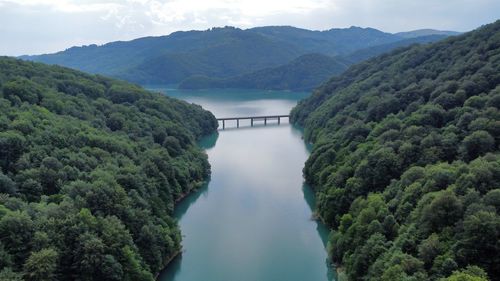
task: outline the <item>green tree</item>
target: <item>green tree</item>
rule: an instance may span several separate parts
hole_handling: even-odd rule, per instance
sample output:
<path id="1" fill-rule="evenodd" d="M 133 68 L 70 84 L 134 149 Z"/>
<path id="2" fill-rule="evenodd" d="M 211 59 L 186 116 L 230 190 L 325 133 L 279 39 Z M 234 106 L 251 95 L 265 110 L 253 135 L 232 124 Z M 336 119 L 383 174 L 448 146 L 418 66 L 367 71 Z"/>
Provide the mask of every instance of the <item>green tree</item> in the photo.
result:
<path id="1" fill-rule="evenodd" d="M 470 266 L 463 270 L 459 271 L 455 271 L 452 275 L 446 278 L 440 279 L 443 281 L 488 281 L 488 277 L 486 273 L 480 268 L 476 266 Z"/>
<path id="2" fill-rule="evenodd" d="M 30 256 L 26 261 L 24 265 L 24 275 L 27 280 L 40 281 L 46 281 L 57 280 L 56 275 L 57 265 L 59 256 L 57 251 L 51 248 L 47 248 L 36 252 L 32 252 Z"/>
<path id="3" fill-rule="evenodd" d="M 484 131 L 475 131 L 470 135 L 464 138 L 463 143 L 463 152 L 467 160 L 471 160 L 477 157 L 493 150 L 495 143 L 494 139 L 488 132 Z"/>
<path id="4" fill-rule="evenodd" d="M 12 256 L 14 264 L 18 269 L 24 262 L 28 256 L 30 251 L 34 232 L 34 227 L 33 222 L 29 216 L 25 213 L 17 212 L 10 212 L 0 219 L 0 241 L 4 246 L 6 251 Z"/>

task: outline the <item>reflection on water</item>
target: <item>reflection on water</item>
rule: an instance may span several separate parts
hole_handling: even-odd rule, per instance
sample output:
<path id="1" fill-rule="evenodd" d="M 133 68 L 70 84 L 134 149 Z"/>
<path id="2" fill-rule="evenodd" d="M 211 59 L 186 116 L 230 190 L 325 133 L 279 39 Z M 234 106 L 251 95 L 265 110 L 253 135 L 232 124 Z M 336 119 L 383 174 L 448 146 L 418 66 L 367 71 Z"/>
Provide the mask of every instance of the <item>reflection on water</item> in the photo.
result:
<path id="1" fill-rule="evenodd" d="M 182 231 L 184 250 L 182 256 L 174 260 L 160 276 L 159 280 L 194 281 L 275 281 L 334 280 L 333 273 L 328 269 L 325 246 L 328 230 L 321 224 L 311 219 L 314 202 L 314 195 L 309 187 L 303 185 L 302 169 L 309 152 L 302 139 L 302 131 L 284 122 L 280 125 L 260 126 L 236 129 L 227 129 L 204 139 L 199 143 L 206 149 L 212 168 L 211 182 L 178 204 L 175 213 Z M 169 91 L 169 95 L 180 97 L 190 102 L 198 103 L 220 116 L 234 116 L 268 114 L 287 114 L 300 98 L 304 97 L 305 93 L 293 93 L 225 90 L 227 91 L 195 91 L 187 92 Z"/>

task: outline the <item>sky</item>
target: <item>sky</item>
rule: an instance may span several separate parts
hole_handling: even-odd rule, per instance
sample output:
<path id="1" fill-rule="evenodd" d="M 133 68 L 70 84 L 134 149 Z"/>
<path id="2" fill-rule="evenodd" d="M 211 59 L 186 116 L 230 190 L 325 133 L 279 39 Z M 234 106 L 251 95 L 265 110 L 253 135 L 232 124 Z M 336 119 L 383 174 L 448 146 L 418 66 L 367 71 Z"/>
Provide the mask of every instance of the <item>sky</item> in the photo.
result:
<path id="1" fill-rule="evenodd" d="M 146 36 L 166 35 L 179 30 L 204 30 L 212 27 L 233 26 L 244 28 L 271 25 L 288 25 L 315 30 L 322 30 L 354 26 L 371 27 L 388 32 L 406 31 L 425 28 L 459 31 L 468 31 L 496 20 L 500 18 L 500 0 L 0 0 L 0 55 L 18 56 L 16 55 L 50 53 L 63 50 L 72 46 L 99 44 L 120 40 L 129 40 Z"/>

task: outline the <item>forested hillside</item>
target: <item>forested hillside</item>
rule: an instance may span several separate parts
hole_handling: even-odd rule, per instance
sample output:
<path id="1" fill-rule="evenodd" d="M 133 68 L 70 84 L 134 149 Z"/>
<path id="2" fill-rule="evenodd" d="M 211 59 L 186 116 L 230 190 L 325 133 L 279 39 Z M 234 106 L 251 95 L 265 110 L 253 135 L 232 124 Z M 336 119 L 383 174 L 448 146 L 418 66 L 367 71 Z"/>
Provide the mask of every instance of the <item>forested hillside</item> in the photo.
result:
<path id="1" fill-rule="evenodd" d="M 333 230 L 329 243 L 329 252 L 334 262 L 341 265 L 350 280 L 455 280 L 500 280 L 500 29 L 500 21 L 469 33 L 429 45 L 411 47 L 380 56 L 352 67 L 339 77 L 335 77 L 314 92 L 311 97 L 301 102 L 292 112 L 292 121 L 304 126 L 306 139 L 314 143 L 314 149 L 304 168 L 305 178 L 316 188 L 318 214 Z"/>
<path id="2" fill-rule="evenodd" d="M 299 57 L 287 64 L 278 67 L 262 69 L 251 73 L 225 79 L 221 78 L 212 78 L 205 76 L 193 76 L 184 80 L 179 84 L 179 88 L 184 89 L 228 88 L 258 89 L 275 90 L 309 90 L 319 85 L 334 74 L 340 73 L 346 69 L 349 62 L 345 61 L 340 58 L 333 58 L 325 55 L 317 54 L 308 54 Z"/>
<path id="3" fill-rule="evenodd" d="M 183 80 L 179 85 L 179 88 L 186 89 L 229 88 L 261 89 L 270 90 L 286 90 L 301 91 L 314 89 L 334 75 L 338 75 L 347 69 L 351 65 L 395 49 L 408 46 L 414 44 L 422 44 L 434 42 L 441 40 L 448 36 L 443 35 L 428 35 L 379 45 L 355 51 L 346 55 L 341 55 L 333 57 L 317 53 L 303 55 L 286 64 L 276 67 L 272 67 L 259 70 L 234 77 L 224 78 L 216 78 L 205 76 L 192 76 Z"/>
<path id="4" fill-rule="evenodd" d="M 431 29 L 420 29 L 411 31 L 403 32 L 399 32 L 394 34 L 396 35 L 405 38 L 415 38 L 423 36 L 431 36 L 436 35 L 453 36 L 461 34 L 459 33 L 461 32 L 451 31 L 447 31 Z"/>
<path id="5" fill-rule="evenodd" d="M 318 53 L 329 56 L 346 55 L 357 50 L 404 40 L 404 38 L 374 29 L 354 27 L 342 29 L 333 29 L 322 31 L 315 31 L 286 26 L 270 26 L 243 30 L 235 27 L 214 28 L 203 31 L 176 32 L 167 36 L 147 37 L 125 42 L 113 42 L 100 46 L 95 45 L 71 48 L 57 53 L 37 56 L 24 56 L 23 59 L 61 65 L 89 72 L 109 75 L 142 84 L 159 84 L 178 83 L 187 78 L 200 75 L 216 79 L 232 77 L 286 64 L 302 55 L 313 53 Z"/>
<path id="6" fill-rule="evenodd" d="M 181 236 L 176 223 L 171 217 L 175 201 L 202 183 L 210 173 L 207 157 L 195 144 L 196 138 L 215 131 L 217 123 L 213 115 L 199 107 L 149 92 L 131 84 L 55 66 L 48 66 L 4 57 L 0 61 L 0 280 L 153 280 L 155 275 L 180 248 Z"/>

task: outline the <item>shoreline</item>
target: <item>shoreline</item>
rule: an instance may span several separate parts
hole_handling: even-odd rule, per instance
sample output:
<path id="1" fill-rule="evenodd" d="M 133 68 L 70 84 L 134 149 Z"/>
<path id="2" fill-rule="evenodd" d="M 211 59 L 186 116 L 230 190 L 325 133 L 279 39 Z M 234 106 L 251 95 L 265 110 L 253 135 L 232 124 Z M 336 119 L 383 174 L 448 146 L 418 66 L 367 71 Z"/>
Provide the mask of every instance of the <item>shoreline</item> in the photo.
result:
<path id="1" fill-rule="evenodd" d="M 187 191 L 180 194 L 178 198 L 174 200 L 174 209 L 175 209 L 177 204 L 179 203 L 187 197 L 197 191 L 204 185 L 208 183 L 210 179 L 210 175 L 203 181 L 194 183 L 192 188 L 191 188 Z"/>
<path id="2" fill-rule="evenodd" d="M 345 269 L 342 264 L 336 263 L 331 261 L 328 253 L 329 267 L 335 271 L 336 281 L 346 281 L 348 280 L 346 274 Z M 321 223 L 327 227 L 329 231 L 329 233 L 333 232 L 334 230 L 330 228 L 323 218 L 319 213 L 315 207 L 311 215 L 311 220 Z M 314 193 L 316 190 L 313 186 L 308 184 L 307 187 L 311 189 Z M 325 250 L 327 250 L 327 247 L 325 247 Z"/>
<path id="3" fill-rule="evenodd" d="M 192 183 L 192 187 L 185 192 L 181 193 L 178 198 L 174 199 L 174 211 L 171 216 L 174 217 L 175 209 L 179 203 L 185 199 L 190 195 L 197 191 L 206 184 L 208 184 L 210 180 L 211 176 L 211 168 L 210 171 L 204 180 L 195 182 Z M 182 254 L 183 250 L 182 241 L 181 239 L 181 244 L 179 249 L 175 252 L 167 259 L 159 272 L 155 274 L 154 279 L 158 280 L 159 275 L 166 269 L 175 258 Z M 203 151 L 205 151 L 205 148 L 199 144 L 199 140 L 197 140 L 196 146 Z M 182 236 L 182 232 L 179 225 L 178 228 Z M 206 137 L 205 135 L 201 138 Z"/>
<path id="4" fill-rule="evenodd" d="M 207 179 L 204 181 L 195 183 L 192 188 L 187 191 L 188 192 L 181 193 L 179 197 L 178 198 L 174 200 L 174 209 L 175 209 L 178 203 L 179 203 L 187 197 L 195 192 L 205 184 L 209 182 L 210 176 L 207 176 Z M 154 279 L 157 280 L 161 273 L 162 272 L 169 266 L 172 261 L 180 255 L 181 255 L 183 251 L 183 247 L 182 244 L 181 244 L 179 249 L 172 254 L 165 262 L 158 273 L 155 274 Z M 180 228 L 179 226 L 179 231 L 181 231 Z"/>
<path id="5" fill-rule="evenodd" d="M 171 262 L 180 255 L 182 254 L 183 250 L 182 244 L 179 249 L 176 251 L 167 259 L 162 267 L 162 268 L 159 272 L 155 274 L 154 279 L 157 280 L 161 273 L 162 272 L 166 269 Z"/>

